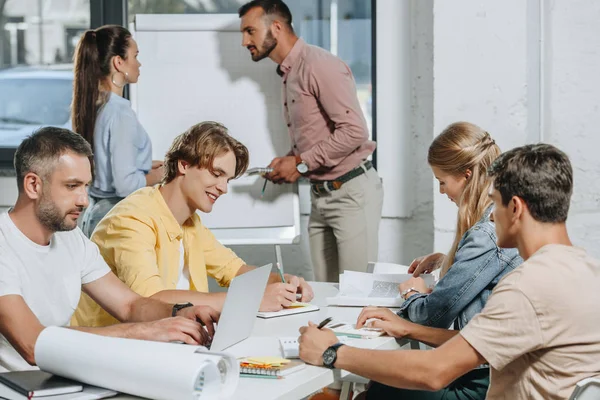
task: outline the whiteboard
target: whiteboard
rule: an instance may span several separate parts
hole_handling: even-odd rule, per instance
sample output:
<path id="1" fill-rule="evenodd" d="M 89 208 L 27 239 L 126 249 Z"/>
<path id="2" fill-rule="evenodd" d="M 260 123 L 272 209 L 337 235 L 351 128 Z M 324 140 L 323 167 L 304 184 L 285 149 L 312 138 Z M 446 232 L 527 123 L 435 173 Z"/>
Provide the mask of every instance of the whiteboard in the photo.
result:
<path id="1" fill-rule="evenodd" d="M 281 105 L 281 78 L 275 73 L 276 65 L 268 60 L 257 63 L 252 61 L 246 49 L 242 47 L 238 16 L 234 14 L 166 15 L 137 15 L 131 30 L 140 50 L 138 58 L 142 65 L 138 83 L 130 86 L 132 105 L 152 141 L 154 159 L 162 160 L 174 138 L 194 124 L 203 121 L 215 121 L 225 124 L 231 135 L 248 147 L 250 155 L 250 167 L 266 167 L 274 157 L 286 154 L 290 148 L 290 139 L 283 121 Z M 261 193 L 264 180 L 259 177 L 242 177 L 230 182 L 228 194 L 220 197 L 210 214 L 199 213 L 203 222 L 223 244 L 284 244 L 297 242 L 300 229 L 297 185 L 275 185 L 268 182 L 263 199 Z"/>

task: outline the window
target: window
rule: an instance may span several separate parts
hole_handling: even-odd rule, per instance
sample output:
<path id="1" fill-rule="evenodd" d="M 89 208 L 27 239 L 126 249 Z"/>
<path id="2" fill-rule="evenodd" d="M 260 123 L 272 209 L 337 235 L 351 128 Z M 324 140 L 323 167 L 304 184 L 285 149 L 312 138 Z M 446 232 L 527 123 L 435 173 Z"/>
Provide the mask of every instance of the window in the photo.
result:
<path id="1" fill-rule="evenodd" d="M 40 127 L 48 125 L 70 127 L 69 114 L 72 92 L 72 59 L 75 46 L 80 36 L 90 25 L 90 0 L 0 0 L 0 167 L 12 167 L 12 155 L 22 139 Z"/>

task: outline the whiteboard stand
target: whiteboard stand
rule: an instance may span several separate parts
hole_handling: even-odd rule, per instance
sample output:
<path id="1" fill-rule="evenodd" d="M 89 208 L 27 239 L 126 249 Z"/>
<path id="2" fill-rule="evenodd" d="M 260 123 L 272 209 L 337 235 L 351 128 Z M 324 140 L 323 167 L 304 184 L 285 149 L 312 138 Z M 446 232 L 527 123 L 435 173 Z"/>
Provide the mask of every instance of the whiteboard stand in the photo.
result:
<path id="1" fill-rule="evenodd" d="M 299 201 L 298 196 L 294 196 L 293 201 L 293 217 L 294 223 L 290 226 L 262 227 L 232 228 L 211 227 L 209 223 L 207 225 L 218 241 L 225 246 L 250 245 L 275 245 L 300 244 L 300 222 Z"/>

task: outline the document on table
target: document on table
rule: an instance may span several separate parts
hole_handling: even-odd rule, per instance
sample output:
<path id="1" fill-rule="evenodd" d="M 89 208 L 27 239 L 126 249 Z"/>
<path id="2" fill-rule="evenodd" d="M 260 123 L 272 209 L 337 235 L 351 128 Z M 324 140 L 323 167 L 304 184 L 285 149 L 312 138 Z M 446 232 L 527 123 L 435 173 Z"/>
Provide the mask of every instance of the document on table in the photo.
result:
<path id="1" fill-rule="evenodd" d="M 295 302 L 289 307 L 283 309 L 279 311 L 267 312 L 263 312 L 259 311 L 257 314 L 258 317 L 266 319 L 271 318 L 284 316 L 303 313 L 311 312 L 320 310 L 318 306 L 314 304 L 299 302 Z"/>
<path id="2" fill-rule="evenodd" d="M 237 359 L 225 353 L 209 352 L 204 347 L 187 345 L 108 337 L 57 327 L 50 327 L 43 330 L 37 340 L 35 347 L 36 361 L 41 370 L 88 384 L 146 398 L 196 400 L 221 398 L 226 399 L 232 396 L 239 382 L 239 364 Z"/>
<path id="3" fill-rule="evenodd" d="M 376 306 L 399 307 L 404 301 L 400 295 L 397 285 L 411 278 L 413 274 L 388 274 L 366 273 L 351 271 L 346 271 L 340 275 L 339 286 L 339 294 L 334 297 L 330 297 L 326 299 L 328 305 L 347 306 L 366 306 L 371 305 Z M 423 274 L 421 276 L 429 287 L 433 287 L 435 282 L 434 277 L 430 274 Z"/>

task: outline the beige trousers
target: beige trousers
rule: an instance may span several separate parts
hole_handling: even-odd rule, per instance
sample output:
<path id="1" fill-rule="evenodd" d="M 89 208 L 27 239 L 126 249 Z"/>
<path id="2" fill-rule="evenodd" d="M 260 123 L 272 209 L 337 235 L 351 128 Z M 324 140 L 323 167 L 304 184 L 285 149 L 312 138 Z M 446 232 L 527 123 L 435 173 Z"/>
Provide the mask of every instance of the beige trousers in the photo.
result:
<path id="1" fill-rule="evenodd" d="M 372 168 L 365 173 L 343 184 L 339 190 L 317 195 L 311 191 L 311 212 L 308 226 L 311 255 L 316 281 L 338 282 L 340 273 L 346 270 L 366 272 L 368 262 L 377 261 L 378 247 L 378 235 L 381 216 L 383 197 L 383 189 L 381 180 L 376 170 Z"/>

